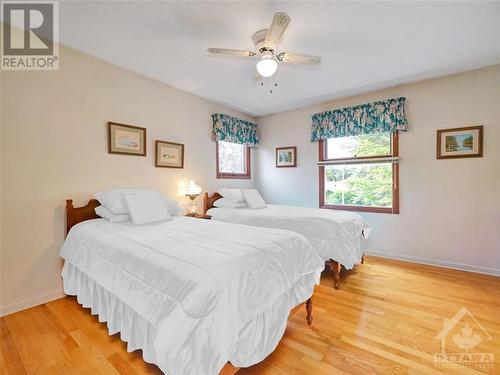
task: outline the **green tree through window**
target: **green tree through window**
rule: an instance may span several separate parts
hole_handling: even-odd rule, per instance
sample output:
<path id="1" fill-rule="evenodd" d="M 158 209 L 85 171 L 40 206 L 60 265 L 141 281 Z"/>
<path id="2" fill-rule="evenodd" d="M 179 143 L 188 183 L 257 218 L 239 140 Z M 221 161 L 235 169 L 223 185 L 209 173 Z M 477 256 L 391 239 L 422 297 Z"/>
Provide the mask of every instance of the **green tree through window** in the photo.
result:
<path id="1" fill-rule="evenodd" d="M 355 158 L 361 160 L 367 157 L 364 163 L 354 164 L 350 163 L 342 164 L 337 163 L 324 166 L 324 204 L 329 205 L 361 206 L 391 208 L 393 204 L 393 170 L 391 162 L 369 162 L 369 158 L 376 157 L 392 156 L 391 145 L 391 133 L 377 133 L 373 134 L 331 139 L 327 140 L 326 159 L 348 159 Z"/>

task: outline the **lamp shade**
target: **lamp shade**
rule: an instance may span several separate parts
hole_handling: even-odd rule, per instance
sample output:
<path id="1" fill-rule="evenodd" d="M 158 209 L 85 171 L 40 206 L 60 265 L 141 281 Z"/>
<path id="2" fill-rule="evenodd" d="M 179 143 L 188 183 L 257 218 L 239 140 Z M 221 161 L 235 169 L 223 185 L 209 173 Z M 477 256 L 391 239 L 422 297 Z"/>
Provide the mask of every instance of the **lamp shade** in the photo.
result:
<path id="1" fill-rule="evenodd" d="M 188 196 L 198 196 L 201 192 L 202 189 L 200 185 L 197 184 L 194 180 L 190 180 L 189 185 L 187 186 L 185 195 Z"/>

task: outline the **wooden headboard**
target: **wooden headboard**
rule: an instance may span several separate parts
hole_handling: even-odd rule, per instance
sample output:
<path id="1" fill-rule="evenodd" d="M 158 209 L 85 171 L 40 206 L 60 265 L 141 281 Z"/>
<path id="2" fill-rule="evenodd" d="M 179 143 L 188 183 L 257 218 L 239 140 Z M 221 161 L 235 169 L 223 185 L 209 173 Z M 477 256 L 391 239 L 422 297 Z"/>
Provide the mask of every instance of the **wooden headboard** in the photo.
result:
<path id="1" fill-rule="evenodd" d="M 205 192 L 204 194 L 203 213 L 204 214 L 206 214 L 208 210 L 214 207 L 213 205 L 215 201 L 223 197 L 219 194 L 220 193 L 214 192 L 212 196 L 209 196 L 208 192 Z"/>
<path id="2" fill-rule="evenodd" d="M 87 220 L 99 218 L 99 216 L 95 212 L 96 207 L 100 206 L 99 200 L 94 199 L 90 199 L 86 205 L 81 207 L 73 207 L 73 199 L 66 199 L 66 235 L 74 225 Z"/>

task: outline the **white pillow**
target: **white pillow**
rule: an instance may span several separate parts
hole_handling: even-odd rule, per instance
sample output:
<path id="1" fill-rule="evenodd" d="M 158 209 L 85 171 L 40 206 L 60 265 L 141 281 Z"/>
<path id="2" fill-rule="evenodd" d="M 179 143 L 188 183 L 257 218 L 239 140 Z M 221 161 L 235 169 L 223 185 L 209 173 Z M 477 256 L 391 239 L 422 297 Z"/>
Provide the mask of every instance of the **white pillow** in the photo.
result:
<path id="1" fill-rule="evenodd" d="M 95 211 L 97 215 L 113 223 L 124 222 L 130 221 L 130 216 L 127 214 L 114 214 L 102 205 L 95 208 Z"/>
<path id="2" fill-rule="evenodd" d="M 214 202 L 214 206 L 216 207 L 223 208 L 242 208 L 247 207 L 247 204 L 244 202 L 234 202 L 226 198 L 220 198 Z"/>
<path id="3" fill-rule="evenodd" d="M 260 208 L 264 208 L 266 207 L 266 203 L 261 196 L 259 192 L 255 189 L 241 189 L 242 193 L 246 202 L 250 208 L 256 209 Z"/>
<path id="4" fill-rule="evenodd" d="M 217 191 L 222 197 L 234 202 L 241 202 L 245 200 L 241 190 L 239 189 L 220 188 Z"/>
<path id="5" fill-rule="evenodd" d="M 129 210 L 127 205 L 124 199 L 125 194 L 145 192 L 158 192 L 154 190 L 140 189 L 116 189 L 97 193 L 95 196 L 101 204 L 103 206 L 113 214 L 116 215 L 121 215 L 128 214 Z M 166 197 L 162 196 L 168 208 L 169 214 L 172 216 L 176 216 L 180 214 L 181 210 L 179 204 L 175 201 Z"/>
<path id="6" fill-rule="evenodd" d="M 133 193 L 143 192 L 148 190 L 138 189 L 116 189 L 102 192 L 95 194 L 96 199 L 106 208 L 114 214 L 128 214 L 128 208 L 123 198 L 124 194 Z"/>
<path id="7" fill-rule="evenodd" d="M 133 224 L 139 225 L 163 221 L 171 220 L 167 206 L 165 203 L 165 199 L 159 192 L 147 191 L 125 194 L 124 199 L 128 207 L 129 213 Z"/>

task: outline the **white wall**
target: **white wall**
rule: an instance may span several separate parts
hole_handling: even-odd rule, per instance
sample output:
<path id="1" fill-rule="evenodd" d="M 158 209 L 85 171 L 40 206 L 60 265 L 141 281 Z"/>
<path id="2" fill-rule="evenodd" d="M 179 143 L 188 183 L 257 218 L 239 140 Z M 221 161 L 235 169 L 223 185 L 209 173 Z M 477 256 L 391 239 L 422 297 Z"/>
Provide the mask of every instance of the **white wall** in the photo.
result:
<path id="1" fill-rule="evenodd" d="M 67 48 L 61 48 L 60 70 L 51 72 L 1 71 L 1 129 L 2 229 L 0 313 L 4 314 L 62 296 L 60 247 L 64 237 L 64 206 L 66 198 L 74 198 L 77 205 L 83 204 L 94 192 L 118 187 L 156 187 L 187 205 L 187 198 L 179 193 L 190 177 L 194 177 L 206 191 L 212 191 L 219 185 L 253 186 L 253 180 L 216 180 L 215 144 L 211 139 L 211 113 L 222 112 L 252 121 L 254 119 L 187 93 L 156 82 Z M 147 127 L 147 157 L 107 154 L 106 121 L 114 121 Z M 154 168 L 154 139 L 168 140 L 185 144 L 185 169 Z"/>
<path id="2" fill-rule="evenodd" d="M 261 143 L 256 158 L 256 182 L 265 199 L 272 203 L 318 207 L 318 144 L 310 142 L 311 115 L 317 112 L 399 96 L 406 96 L 410 128 L 409 132 L 400 135 L 400 215 L 362 213 L 373 229 L 367 248 L 372 252 L 394 257 L 500 274 L 500 64 L 488 68 L 397 87 L 368 94 L 258 118 Z M 440 160 L 436 159 L 436 129 L 484 124 L 484 158 Z M 275 168 L 275 147 L 297 145 L 298 168 Z"/>

